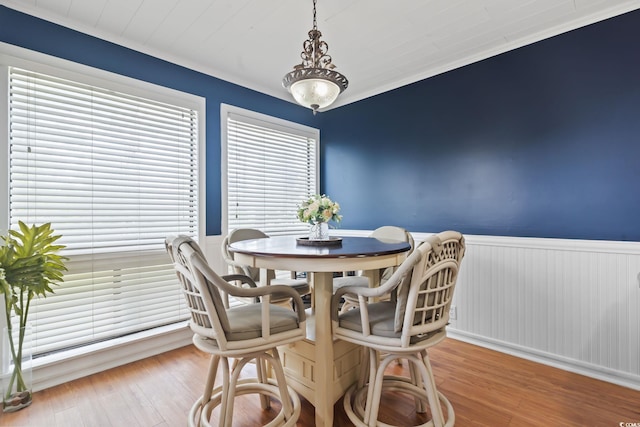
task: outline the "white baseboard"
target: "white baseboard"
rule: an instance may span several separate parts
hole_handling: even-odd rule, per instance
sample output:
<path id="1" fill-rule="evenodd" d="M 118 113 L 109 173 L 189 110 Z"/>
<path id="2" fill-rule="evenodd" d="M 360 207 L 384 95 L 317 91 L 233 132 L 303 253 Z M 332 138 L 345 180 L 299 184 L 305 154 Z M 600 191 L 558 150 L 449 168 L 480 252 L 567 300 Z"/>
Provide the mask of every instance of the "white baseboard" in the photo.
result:
<path id="1" fill-rule="evenodd" d="M 636 390 L 640 390 L 640 377 L 616 371 L 608 370 L 599 366 L 579 362 L 574 359 L 570 359 L 524 347 L 514 345 L 510 343 L 490 339 L 486 337 L 476 335 L 457 330 L 455 328 L 447 327 L 447 337 L 457 340 L 469 343 L 531 361 L 600 380 L 619 385 Z"/>

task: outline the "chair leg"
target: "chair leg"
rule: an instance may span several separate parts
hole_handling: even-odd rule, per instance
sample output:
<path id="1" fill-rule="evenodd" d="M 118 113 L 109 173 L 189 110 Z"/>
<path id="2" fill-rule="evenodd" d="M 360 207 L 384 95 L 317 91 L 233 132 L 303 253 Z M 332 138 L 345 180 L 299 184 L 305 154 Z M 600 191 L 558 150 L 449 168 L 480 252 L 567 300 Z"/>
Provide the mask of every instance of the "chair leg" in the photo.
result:
<path id="1" fill-rule="evenodd" d="M 367 399 L 367 408 L 364 421 L 368 426 L 373 427 L 377 426 L 377 421 L 382 392 L 385 377 L 384 373 L 389 364 L 397 358 L 392 355 L 388 355 L 377 363 L 377 369 L 374 368 L 375 372 L 373 381 L 370 381 Z M 375 351 L 373 356 L 376 358 L 370 361 L 376 366 L 375 361 L 379 361 L 379 355 L 377 351 Z"/>
<path id="2" fill-rule="evenodd" d="M 359 389 L 364 387 L 367 383 L 367 375 L 370 381 L 370 376 L 369 372 L 370 366 L 369 360 L 370 356 L 370 349 L 361 347 L 362 352 L 360 356 L 361 361 L 360 366 L 360 371 L 358 377 L 357 388 Z"/>
<path id="3" fill-rule="evenodd" d="M 265 384 L 268 382 L 268 371 L 266 366 L 265 361 L 262 357 L 256 357 L 256 366 L 257 376 L 260 383 Z M 268 396 L 264 394 L 260 394 L 261 409 L 266 410 L 271 407 L 270 400 Z"/>
<path id="4" fill-rule="evenodd" d="M 410 362 L 408 367 L 410 372 L 411 383 L 424 390 L 424 386 L 423 382 L 422 377 L 416 367 L 415 363 Z M 424 400 L 418 396 L 414 396 L 415 404 L 417 413 L 426 413 L 426 408 Z"/>
<path id="5" fill-rule="evenodd" d="M 368 352 L 370 368 L 368 385 L 362 379 L 347 390 L 343 402 L 346 414 L 355 426 L 362 427 L 390 426 L 378 421 L 379 410 L 383 391 L 400 392 L 412 395 L 416 401 L 416 409 L 423 409 L 426 413 L 426 405 L 429 405 L 431 418 L 419 427 L 453 427 L 455 423 L 455 414 L 450 402 L 443 394 L 437 391 L 435 380 L 428 356 L 426 351 L 412 354 L 387 354 L 380 358 L 378 352 L 369 348 L 364 350 Z M 399 358 L 406 359 L 410 369 L 411 378 L 384 374 L 390 364 L 395 362 Z M 446 419 L 444 415 L 443 408 L 446 412 Z M 367 363 L 363 358 L 363 364 Z M 366 393 L 366 401 L 363 400 Z"/>
<path id="6" fill-rule="evenodd" d="M 248 362 L 255 359 L 257 375 L 259 383 L 264 384 L 268 382 L 264 365 L 264 361 L 260 356 L 254 355 L 235 360 L 234 368 L 231 373 L 229 383 L 227 389 L 222 391 L 230 397 L 226 401 L 226 406 L 223 400 L 222 404 L 225 411 L 224 427 L 232 427 L 233 410 L 234 406 L 235 398 L 238 395 L 240 378 L 241 372 Z M 268 396 L 260 394 L 262 405 L 263 401 L 262 397 L 266 398 L 267 406 L 262 409 L 270 409 Z"/>
<path id="7" fill-rule="evenodd" d="M 232 417 L 232 413 L 233 397 L 230 393 L 230 382 L 229 361 L 227 357 L 221 357 L 222 365 L 222 379 L 223 381 L 221 394 L 220 415 L 219 427 L 227 427 L 230 423 Z M 231 412 L 228 412 L 229 403 L 231 403 Z M 229 424 L 226 422 L 229 421 Z"/>
<path id="8" fill-rule="evenodd" d="M 367 396 L 365 405 L 364 420 L 365 424 L 369 424 L 369 423 L 373 415 L 373 420 L 376 421 L 378 409 L 378 404 L 375 403 L 374 390 L 374 386 L 376 383 L 378 372 L 378 368 L 380 356 L 379 352 L 373 349 L 368 349 L 368 358 L 369 374 Z M 375 415 L 372 414 L 375 408 Z"/>
<path id="9" fill-rule="evenodd" d="M 210 364 L 204 391 L 202 399 L 201 406 L 205 405 L 211 398 L 213 389 L 215 384 L 220 357 L 216 355 L 212 355 L 210 360 Z"/>
<path id="10" fill-rule="evenodd" d="M 201 421 L 208 416 L 207 411 L 207 406 L 211 401 L 214 390 L 215 382 L 217 375 L 220 356 L 216 355 L 212 355 L 210 359 L 210 363 L 207 375 L 204 391 L 202 396 L 199 400 L 195 402 L 189 413 L 188 424 L 189 427 L 197 427 L 204 423 Z"/>
<path id="11" fill-rule="evenodd" d="M 217 423 L 218 427 L 233 427 L 234 403 L 236 397 L 247 394 L 258 394 L 270 403 L 272 397 L 281 401 L 281 409 L 267 425 L 275 427 L 295 427 L 301 411 L 301 402 L 297 394 L 287 385 L 283 367 L 277 349 L 266 350 L 244 355 L 242 358 L 230 358 L 217 355 L 211 356 L 209 371 L 203 396 L 195 402 L 189 412 L 188 427 L 210 427 L 215 408 L 219 406 L 219 419 Z M 257 376 L 249 378 L 241 378 L 244 367 L 255 359 Z M 218 369 L 221 370 L 222 384 L 215 387 Z M 275 379 L 267 377 L 268 368 L 272 369 Z M 229 370 L 232 362 L 234 369 Z"/>
<path id="12" fill-rule="evenodd" d="M 290 419 L 294 414 L 294 408 L 286 381 L 284 371 L 278 351 L 275 348 L 269 353 L 268 358 L 271 364 L 280 393 L 280 399 L 285 416 L 285 419 Z"/>
<path id="13" fill-rule="evenodd" d="M 424 350 L 420 353 L 423 363 L 420 367 L 422 371 L 423 380 L 432 415 L 433 422 L 435 427 L 441 427 L 445 425 L 444 417 L 440 403 L 440 399 L 437 390 L 433 373 L 428 355 L 426 350 Z"/>

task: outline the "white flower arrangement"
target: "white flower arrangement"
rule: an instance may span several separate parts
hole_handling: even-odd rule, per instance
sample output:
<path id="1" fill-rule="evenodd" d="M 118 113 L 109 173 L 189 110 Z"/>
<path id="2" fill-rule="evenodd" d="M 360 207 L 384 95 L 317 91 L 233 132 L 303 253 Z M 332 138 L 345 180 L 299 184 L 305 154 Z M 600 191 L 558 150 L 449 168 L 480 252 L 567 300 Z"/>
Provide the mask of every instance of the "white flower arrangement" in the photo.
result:
<path id="1" fill-rule="evenodd" d="M 339 222 L 342 218 L 342 216 L 338 214 L 340 207 L 338 203 L 333 201 L 325 195 L 319 195 L 315 194 L 298 206 L 297 216 L 300 221 L 315 224 L 332 221 Z"/>

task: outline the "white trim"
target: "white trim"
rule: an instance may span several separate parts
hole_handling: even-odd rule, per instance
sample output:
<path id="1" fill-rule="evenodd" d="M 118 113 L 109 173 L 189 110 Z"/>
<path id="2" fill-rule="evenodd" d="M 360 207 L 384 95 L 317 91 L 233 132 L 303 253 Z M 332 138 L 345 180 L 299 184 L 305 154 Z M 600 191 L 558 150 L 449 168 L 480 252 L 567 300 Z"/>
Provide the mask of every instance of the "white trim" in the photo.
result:
<path id="1" fill-rule="evenodd" d="M 186 321 L 182 323 L 166 326 L 120 338 L 38 358 L 33 361 L 33 390 L 38 391 L 119 366 L 159 354 L 191 344 L 193 333 L 186 325 Z"/>
<path id="2" fill-rule="evenodd" d="M 206 242 L 206 117 L 206 98 L 168 88 L 26 49 L 6 43 L 0 42 L 0 99 L 8 100 L 8 65 L 26 68 L 56 75 L 88 84 L 104 87 L 163 102 L 173 103 L 196 110 L 198 114 L 198 153 L 199 229 L 198 234 L 200 242 Z M 158 328 L 56 354 L 35 359 L 33 365 L 33 388 L 37 391 L 108 369 L 158 354 L 190 344 L 193 334 L 183 321 L 181 323 Z M 8 144 L 1 144 L 0 153 L 0 163 L 3 167 L 0 176 L 0 201 L 8 201 Z M 8 141 L 8 102 L 0 102 L 0 141 Z M 5 233 L 8 223 L 8 203 L 2 202 L 0 206 L 0 232 Z M 0 309 L 0 326 L 5 324 L 4 303 Z"/>
<path id="3" fill-rule="evenodd" d="M 469 235 L 465 234 L 465 241 L 474 245 L 507 247 L 514 248 L 541 249 L 550 249 L 558 251 L 603 252 L 625 254 L 640 254 L 640 242 L 628 242 L 605 240 L 556 239 L 537 237 L 520 237 L 498 236 Z M 430 234 L 428 233 L 417 233 L 416 239 L 422 239 Z"/>
<path id="4" fill-rule="evenodd" d="M 60 77 L 84 83 L 127 93 L 145 98 L 150 98 L 162 102 L 175 104 L 198 111 L 198 152 L 199 220 L 198 240 L 203 242 L 206 234 L 206 129 L 206 98 L 100 69 L 88 66 L 2 42 L 0 42 L 0 67 L 5 69 L 0 75 L 3 80 L 0 95 L 8 96 L 6 66 L 13 66 L 25 68 L 44 73 L 51 73 Z M 0 137 L 5 136 L 4 141 L 8 141 L 8 105 L 2 105 L 0 109 Z M 3 206 L 0 216 L 0 231 L 8 224 L 8 205 L 6 213 Z M 0 164 L 6 164 L 8 157 L 8 143 L 7 149 L 0 152 Z M 0 197 L 4 195 L 4 200 L 8 200 L 8 184 L 0 188 Z M 8 177 L 0 177 L 0 185 L 8 182 Z"/>
<path id="5" fill-rule="evenodd" d="M 9 178 L 10 174 L 8 161 L 10 153 L 9 142 L 9 114 L 8 105 L 9 93 L 8 82 L 9 76 L 8 67 L 2 65 L 2 61 L 0 61 L 0 141 L 7 141 L 7 143 L 0 143 L 0 166 L 2 164 L 0 176 L 0 201 L 9 201 Z M 0 203 L 0 234 L 4 235 L 7 231 L 9 222 L 9 203 L 4 204 Z M 6 326 L 4 323 L 0 322 L 0 326 Z"/>
<path id="6" fill-rule="evenodd" d="M 624 254 L 640 254 L 640 242 L 610 241 L 587 240 L 573 239 L 540 238 L 520 237 L 492 236 L 472 235 L 465 235 L 465 240 L 469 243 L 476 245 L 526 248 L 531 249 L 547 249 L 567 251 L 594 252 L 602 252 Z"/>
<path id="7" fill-rule="evenodd" d="M 319 174 L 320 164 L 320 131 L 319 129 L 260 113 L 234 106 L 222 103 L 220 106 L 221 150 L 221 231 L 222 235 L 226 235 L 229 231 L 228 226 L 228 169 L 227 159 L 228 151 L 228 118 L 231 116 L 240 116 L 245 120 L 251 122 L 258 122 L 257 124 L 261 126 L 269 125 L 267 126 L 286 132 L 303 135 L 316 141 L 316 154 L 315 152 L 316 164 L 315 168 L 316 174 L 316 193 L 318 193 L 320 178 Z"/>
<path id="8" fill-rule="evenodd" d="M 586 363 L 573 359 L 562 357 L 551 353 L 540 351 L 527 347 L 515 345 L 504 341 L 497 340 L 455 329 L 454 327 L 449 326 L 447 329 L 447 337 L 465 342 L 535 362 L 567 371 L 630 388 L 636 390 L 640 390 L 640 377 L 622 372 L 604 368 L 600 366 Z"/>
<path id="9" fill-rule="evenodd" d="M 34 51 L 6 43 L 0 41 L 0 65 L 9 65 L 17 67 L 31 69 L 46 74 L 53 74 L 59 77 L 72 80 L 89 85 L 99 86 L 145 98 L 152 96 L 155 100 L 166 103 L 178 104 L 183 107 L 198 110 L 205 107 L 205 98 L 192 94 L 129 77 L 101 69 L 85 65 L 50 55 Z"/>
<path id="10" fill-rule="evenodd" d="M 465 234 L 464 236 L 467 244 L 490 246 L 536 249 L 545 249 L 569 251 L 590 252 L 602 252 L 622 254 L 631 254 L 635 255 L 640 254 L 640 242 L 587 240 L 573 239 L 541 238 L 504 236 L 476 235 L 471 235 Z M 330 230 L 330 235 L 341 236 L 368 236 L 373 230 L 349 230 L 336 228 Z M 410 232 L 415 240 L 421 242 L 426 238 L 435 233 L 425 232 Z"/>

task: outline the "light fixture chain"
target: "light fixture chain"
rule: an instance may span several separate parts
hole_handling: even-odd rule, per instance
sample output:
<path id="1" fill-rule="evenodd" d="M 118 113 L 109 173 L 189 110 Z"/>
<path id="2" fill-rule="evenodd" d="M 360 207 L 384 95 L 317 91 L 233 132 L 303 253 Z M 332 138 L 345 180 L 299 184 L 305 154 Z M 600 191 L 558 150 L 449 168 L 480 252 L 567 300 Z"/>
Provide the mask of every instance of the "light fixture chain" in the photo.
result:
<path id="1" fill-rule="evenodd" d="M 317 30 L 317 26 L 316 11 L 316 4 L 317 0 L 313 0 L 313 30 Z"/>

